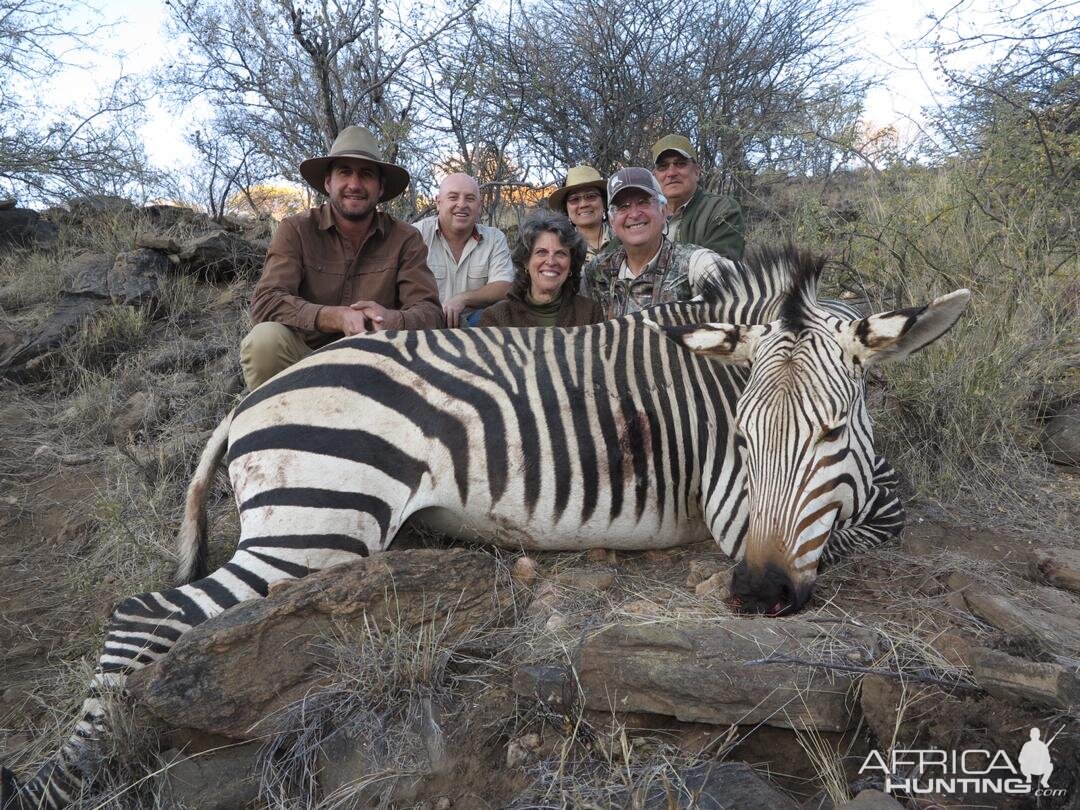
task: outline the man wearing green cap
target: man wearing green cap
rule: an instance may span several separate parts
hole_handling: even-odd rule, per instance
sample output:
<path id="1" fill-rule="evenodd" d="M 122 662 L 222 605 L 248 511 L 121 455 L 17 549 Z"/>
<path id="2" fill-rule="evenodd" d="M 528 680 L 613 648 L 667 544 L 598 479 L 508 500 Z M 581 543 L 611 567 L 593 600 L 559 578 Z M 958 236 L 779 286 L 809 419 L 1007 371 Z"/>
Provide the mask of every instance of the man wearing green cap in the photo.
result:
<path id="1" fill-rule="evenodd" d="M 699 187 L 701 172 L 695 149 L 685 136 L 670 134 L 657 141 L 652 148 L 654 175 L 667 199 L 668 237 L 673 241 L 705 247 L 723 256 L 734 259 L 741 259 L 744 247 L 744 221 L 740 206 L 732 197 L 710 193 Z"/>
<path id="2" fill-rule="evenodd" d="M 300 165 L 301 175 L 313 189 L 328 196 L 328 202 L 281 222 L 271 242 L 264 267 L 252 298 L 251 313 L 256 325 L 241 342 L 241 366 L 249 391 L 312 351 L 336 339 L 375 330 L 440 328 L 444 322 L 435 279 L 427 265 L 427 248 L 418 230 L 376 209 L 378 203 L 396 197 L 407 188 L 410 179 L 406 169 L 384 160 L 373 135 L 366 128 L 351 126 L 341 132 L 327 155 L 305 160 Z"/>

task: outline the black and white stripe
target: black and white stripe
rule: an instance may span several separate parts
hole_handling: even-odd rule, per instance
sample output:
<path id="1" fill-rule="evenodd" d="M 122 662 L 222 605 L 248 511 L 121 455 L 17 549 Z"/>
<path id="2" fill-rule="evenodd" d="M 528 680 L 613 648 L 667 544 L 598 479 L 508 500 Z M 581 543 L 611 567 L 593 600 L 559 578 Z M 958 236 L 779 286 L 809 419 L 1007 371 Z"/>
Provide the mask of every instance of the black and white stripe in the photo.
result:
<path id="1" fill-rule="evenodd" d="M 732 556 L 743 558 L 739 597 L 754 610 L 793 610 L 808 596 L 819 557 L 874 546 L 899 532 L 903 519 L 892 470 L 876 456 L 859 373 L 869 357 L 858 355 L 902 316 L 890 312 L 883 331 L 813 300 L 819 266 L 792 254 L 763 253 L 747 264 L 728 263 L 729 274 L 705 301 L 673 304 L 603 323 L 574 329 L 481 329 L 387 333 L 339 340 L 271 380 L 246 398 L 214 433 L 190 487 L 182 541 L 182 574 L 196 580 L 169 590 L 127 598 L 114 612 L 93 688 L 122 683 L 125 675 L 163 656 L 183 632 L 243 600 L 265 595 L 272 583 L 381 551 L 409 518 L 449 534 L 523 549 L 646 548 L 673 546 L 712 537 Z M 82 783 L 81 763 L 95 761 L 106 728 L 98 697 L 93 691 L 72 740 L 14 797 L 9 773 L 3 795 L 13 807 L 62 806 Z M 227 442 L 229 471 L 240 512 L 241 538 L 233 559 L 205 576 L 205 493 Z"/>

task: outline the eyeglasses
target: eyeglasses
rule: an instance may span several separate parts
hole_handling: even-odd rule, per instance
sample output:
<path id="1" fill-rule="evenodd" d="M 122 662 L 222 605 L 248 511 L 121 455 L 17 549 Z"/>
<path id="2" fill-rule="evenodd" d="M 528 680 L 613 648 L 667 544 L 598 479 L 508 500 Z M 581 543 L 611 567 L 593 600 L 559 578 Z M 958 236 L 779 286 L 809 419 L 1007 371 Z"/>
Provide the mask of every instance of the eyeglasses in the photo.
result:
<path id="1" fill-rule="evenodd" d="M 610 205 L 608 210 L 611 217 L 627 215 L 633 209 L 648 209 L 652 207 L 654 203 L 658 203 L 658 199 L 649 195 L 621 201 Z"/>
<path id="2" fill-rule="evenodd" d="M 585 202 L 594 202 L 602 198 L 601 192 L 594 190 L 570 194 L 566 199 L 567 205 L 578 205 Z"/>

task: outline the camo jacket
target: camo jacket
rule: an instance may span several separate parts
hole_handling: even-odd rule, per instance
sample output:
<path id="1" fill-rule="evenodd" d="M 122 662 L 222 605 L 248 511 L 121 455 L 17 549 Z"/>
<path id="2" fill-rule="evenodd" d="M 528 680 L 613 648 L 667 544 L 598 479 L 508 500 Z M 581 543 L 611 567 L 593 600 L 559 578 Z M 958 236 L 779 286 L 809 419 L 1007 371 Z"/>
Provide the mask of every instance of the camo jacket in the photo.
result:
<path id="1" fill-rule="evenodd" d="M 590 296 L 603 307 L 607 319 L 635 312 L 657 304 L 688 300 L 701 292 L 705 278 L 710 275 L 719 276 L 722 272 L 719 256 L 712 251 L 695 245 L 671 242 L 665 235 L 657 254 L 636 278 L 619 278 L 626 259 L 625 249 L 621 247 L 609 253 L 600 255 L 585 266 L 583 273 L 585 294 Z"/>

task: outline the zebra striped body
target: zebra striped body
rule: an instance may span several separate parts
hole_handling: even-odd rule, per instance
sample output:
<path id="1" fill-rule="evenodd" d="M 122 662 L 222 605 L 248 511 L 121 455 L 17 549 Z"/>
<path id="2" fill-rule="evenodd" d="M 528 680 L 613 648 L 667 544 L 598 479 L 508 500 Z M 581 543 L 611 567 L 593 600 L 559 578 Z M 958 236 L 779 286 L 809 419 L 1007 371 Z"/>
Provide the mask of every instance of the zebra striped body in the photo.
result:
<path id="1" fill-rule="evenodd" d="M 701 491 L 733 473 L 716 459 L 732 451 L 725 410 L 731 397 L 715 396 L 721 415 L 719 436 L 712 408 L 696 409 L 689 404 L 689 391 L 736 392 L 740 372 L 707 366 L 650 329 L 637 317 L 569 330 L 539 329 L 446 331 L 349 338 L 258 390 L 241 405 L 234 418 L 229 450 L 230 470 L 241 511 L 243 538 L 289 534 L 289 527 L 315 521 L 327 535 L 357 538 L 370 552 L 384 548 L 409 516 L 455 536 L 485 539 L 505 546 L 535 549 L 642 548 L 701 540 L 709 534 L 702 520 Z"/>
<path id="2" fill-rule="evenodd" d="M 5 771 L 0 807 L 64 806 L 78 790 L 107 729 L 96 691 L 164 655 L 184 631 L 242 600 L 265 595 L 271 584 L 383 550 L 408 518 L 455 536 L 526 549 L 655 548 L 714 538 L 728 554 L 743 558 L 741 587 L 750 609 L 780 612 L 802 605 L 823 552 L 842 553 L 878 544 L 898 533 L 903 520 L 890 467 L 875 457 L 857 356 L 843 341 L 877 339 L 876 325 L 815 305 L 813 288 L 819 268 L 789 255 L 764 254 L 755 265 L 732 264 L 725 290 L 714 290 L 709 301 L 672 304 L 605 323 L 572 329 L 485 329 L 393 333 L 347 338 L 330 345 L 260 387 L 214 432 L 189 491 L 181 571 L 198 574 L 206 552 L 202 503 L 227 437 L 229 470 L 242 521 L 238 552 L 222 568 L 188 585 L 128 599 L 117 606 L 82 722 L 67 746 L 19 791 Z M 880 325 L 906 320 L 893 331 L 907 333 L 921 316 L 890 313 Z M 772 579 L 787 565 L 787 583 L 778 590 Z M 844 422 L 842 437 L 830 420 Z"/>

